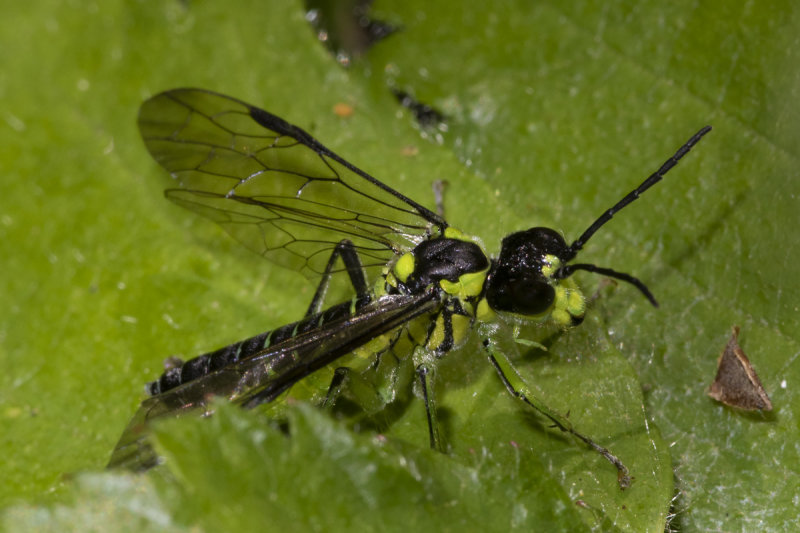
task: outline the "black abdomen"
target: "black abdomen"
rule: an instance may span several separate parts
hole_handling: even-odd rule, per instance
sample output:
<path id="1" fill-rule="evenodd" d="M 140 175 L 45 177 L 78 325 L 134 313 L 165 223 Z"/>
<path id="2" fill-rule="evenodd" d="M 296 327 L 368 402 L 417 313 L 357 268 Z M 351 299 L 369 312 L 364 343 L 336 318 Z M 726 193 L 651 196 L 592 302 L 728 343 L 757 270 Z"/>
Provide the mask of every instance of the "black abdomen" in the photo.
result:
<path id="1" fill-rule="evenodd" d="M 351 315 L 354 308 L 353 302 L 345 302 L 331 307 L 317 314 L 309 316 L 301 320 L 255 336 L 194 358 L 163 373 L 158 379 L 147 384 L 146 391 L 153 396 L 166 392 L 181 385 L 200 378 L 237 362 L 253 356 L 264 350 L 300 335 L 316 329 L 328 322 L 345 318 Z M 370 298 L 363 297 L 355 301 L 355 310 L 370 302 Z"/>

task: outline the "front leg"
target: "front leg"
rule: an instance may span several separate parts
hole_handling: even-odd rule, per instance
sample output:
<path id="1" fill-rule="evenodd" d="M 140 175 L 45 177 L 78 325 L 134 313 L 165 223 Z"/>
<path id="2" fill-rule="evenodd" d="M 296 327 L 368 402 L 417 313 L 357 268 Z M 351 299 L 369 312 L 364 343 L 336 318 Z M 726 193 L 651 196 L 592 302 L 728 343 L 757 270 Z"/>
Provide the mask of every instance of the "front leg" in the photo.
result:
<path id="1" fill-rule="evenodd" d="M 423 363 L 416 367 L 416 372 L 419 379 L 426 411 L 429 434 L 430 447 L 435 450 L 444 453 L 443 443 L 440 437 L 438 420 L 436 403 L 432 379 L 428 380 L 433 374 L 427 365 Z"/>

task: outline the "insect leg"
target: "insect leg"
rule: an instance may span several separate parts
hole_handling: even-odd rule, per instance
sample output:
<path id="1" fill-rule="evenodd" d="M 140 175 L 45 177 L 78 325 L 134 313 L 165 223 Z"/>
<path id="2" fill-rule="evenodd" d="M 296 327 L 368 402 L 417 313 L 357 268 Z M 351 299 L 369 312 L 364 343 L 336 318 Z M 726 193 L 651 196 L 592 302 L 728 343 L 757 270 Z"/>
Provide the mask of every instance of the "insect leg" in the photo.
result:
<path id="1" fill-rule="evenodd" d="M 355 403 L 364 414 L 371 415 L 383 409 L 391 399 L 386 397 L 379 388 L 369 379 L 353 369 L 348 367 L 339 367 L 335 371 L 322 405 L 325 409 L 333 409 L 341 399 L 346 399 Z"/>
<path id="2" fill-rule="evenodd" d="M 331 274 L 336 263 L 336 259 L 341 257 L 357 297 L 366 304 L 369 300 L 361 298 L 369 296 L 369 290 L 365 274 L 357 251 L 351 241 L 347 240 L 342 240 L 335 247 L 326 266 L 325 270 L 309 307 L 305 315 L 307 317 L 320 312 L 330 283 Z"/>
<path id="3" fill-rule="evenodd" d="M 562 431 L 570 433 L 579 439 L 614 465 L 618 472 L 618 482 L 622 490 L 630 486 L 631 480 L 627 467 L 614 455 L 607 449 L 596 443 L 588 437 L 576 431 L 567 419 L 549 408 L 534 395 L 523 379 L 516 371 L 506 355 L 494 347 L 487 338 L 483 343 L 490 361 L 504 385 L 511 395 L 533 408 L 552 421 L 554 425 Z"/>
<path id="4" fill-rule="evenodd" d="M 455 341 L 452 319 L 454 312 L 450 307 L 445 307 L 440 313 L 437 319 L 431 322 L 428 331 L 427 336 L 424 343 L 415 349 L 413 358 L 415 362 L 417 376 L 419 380 L 427 417 L 431 449 L 445 453 L 444 444 L 440 436 L 436 402 L 433 383 L 434 374 L 429 364 L 431 352 L 436 358 L 441 357 L 454 347 Z M 431 347 L 432 340 L 436 341 Z"/>
<path id="5" fill-rule="evenodd" d="M 331 408 L 335 403 L 341 394 L 342 387 L 344 386 L 348 379 L 351 371 L 348 367 L 339 367 L 335 369 L 333 377 L 330 383 L 323 402 L 322 402 L 321 406 L 325 408 Z"/>
<path id="6" fill-rule="evenodd" d="M 424 363 L 417 366 L 416 371 L 419 378 L 425 406 L 429 431 L 430 447 L 436 451 L 444 452 L 442 442 L 440 437 L 436 404 L 432 379 L 430 383 L 427 378 L 430 373 L 430 369 Z"/>
<path id="7" fill-rule="evenodd" d="M 336 368 L 332 379 L 322 404 L 326 408 L 333 408 L 342 397 L 354 402 L 367 414 L 375 414 L 395 399 L 396 394 L 399 388 L 405 388 L 411 380 L 411 364 L 404 365 L 402 359 L 397 358 L 393 350 L 401 335 L 402 331 L 398 331 L 391 339 L 386 346 L 369 355 L 375 359 L 362 369 L 343 366 Z M 367 357 L 366 353 L 361 355 Z"/>

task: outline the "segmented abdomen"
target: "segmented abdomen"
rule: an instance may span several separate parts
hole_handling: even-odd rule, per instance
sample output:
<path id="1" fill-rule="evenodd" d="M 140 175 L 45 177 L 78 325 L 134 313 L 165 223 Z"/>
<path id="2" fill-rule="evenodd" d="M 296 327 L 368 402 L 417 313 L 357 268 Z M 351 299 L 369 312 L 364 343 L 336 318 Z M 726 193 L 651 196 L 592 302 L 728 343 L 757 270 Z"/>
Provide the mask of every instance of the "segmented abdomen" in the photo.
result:
<path id="1" fill-rule="evenodd" d="M 150 395 L 155 396 L 250 357 L 304 333 L 314 330 L 331 321 L 347 318 L 356 310 L 369 303 L 370 298 L 366 297 L 335 305 L 317 314 L 309 316 L 301 320 L 255 336 L 194 358 L 163 373 L 158 379 L 147 384 L 146 389 Z"/>

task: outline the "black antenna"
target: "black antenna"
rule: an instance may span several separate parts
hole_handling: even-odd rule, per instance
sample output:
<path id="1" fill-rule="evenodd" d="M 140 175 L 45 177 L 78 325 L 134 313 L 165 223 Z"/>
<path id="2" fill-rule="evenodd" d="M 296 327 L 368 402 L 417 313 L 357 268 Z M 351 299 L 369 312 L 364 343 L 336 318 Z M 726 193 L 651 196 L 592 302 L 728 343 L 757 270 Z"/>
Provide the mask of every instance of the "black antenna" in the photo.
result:
<path id="1" fill-rule="evenodd" d="M 654 173 L 635 189 L 629 193 L 613 206 L 607 210 L 576 240 L 570 245 L 563 259 L 564 262 L 573 259 L 595 232 L 612 218 L 616 213 L 635 200 L 645 191 L 663 179 L 664 175 L 675 166 L 682 157 L 686 155 L 699 140 L 712 129 L 711 126 L 705 126 L 694 135 L 671 157 Z M 643 291 L 653 303 L 655 301 L 647 290 Z M 632 283 L 642 290 L 644 286 L 636 280 L 640 284 Z M 610 276 L 629 281 L 631 281 L 618 276 Z M 588 270 L 583 264 L 580 269 Z M 572 270 L 578 269 L 574 265 Z M 600 272 L 599 268 L 593 272 Z"/>
<path id="2" fill-rule="evenodd" d="M 576 270 L 583 270 L 596 273 L 627 282 L 635 286 L 650 302 L 654 307 L 658 307 L 658 303 L 651 292 L 642 281 L 635 277 L 626 273 L 619 272 L 608 268 L 598 267 L 592 264 L 574 264 L 565 266 L 559 270 L 558 277 L 562 279 L 570 276 Z"/>
<path id="3" fill-rule="evenodd" d="M 607 210 L 576 240 L 569 246 L 561 259 L 565 263 L 573 259 L 591 237 L 619 211 L 632 202 L 639 198 L 642 193 L 663 179 L 664 175 L 675 166 L 682 157 L 686 155 L 701 138 L 713 128 L 706 126 L 693 135 L 687 142 L 654 173 L 635 189 L 629 193 L 613 206 Z M 579 264 L 565 265 L 560 268 L 555 276 L 560 280 L 570 276 L 575 270 L 584 270 L 624 281 L 633 285 L 650 301 L 653 306 L 658 307 L 657 301 L 644 283 L 634 276 L 591 264 Z"/>

